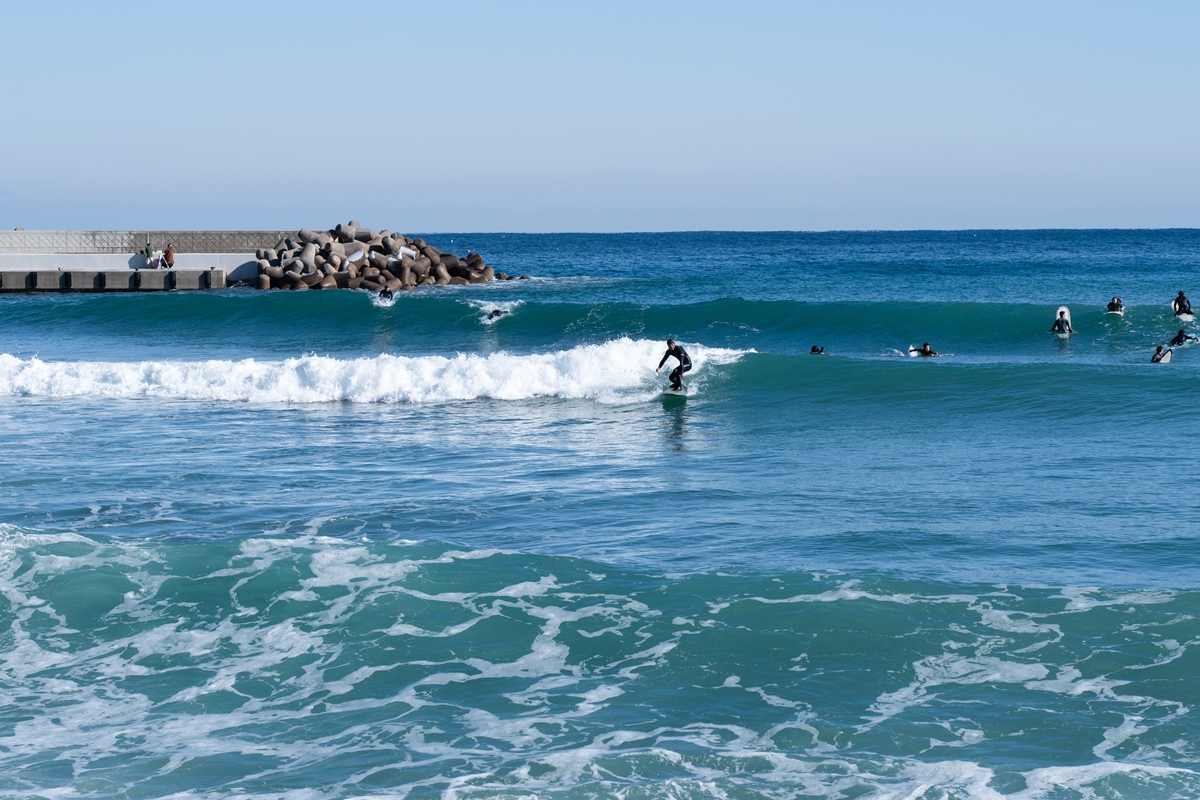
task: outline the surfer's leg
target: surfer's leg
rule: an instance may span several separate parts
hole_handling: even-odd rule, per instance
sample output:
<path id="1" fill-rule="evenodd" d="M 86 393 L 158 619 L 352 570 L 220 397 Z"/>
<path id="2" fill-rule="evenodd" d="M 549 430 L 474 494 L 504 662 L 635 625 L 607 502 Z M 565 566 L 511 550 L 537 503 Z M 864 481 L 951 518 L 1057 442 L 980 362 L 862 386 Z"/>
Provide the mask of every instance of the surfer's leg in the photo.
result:
<path id="1" fill-rule="evenodd" d="M 671 388 L 678 389 L 682 386 L 682 367 L 677 367 L 670 373 L 669 377 L 671 384 Z"/>

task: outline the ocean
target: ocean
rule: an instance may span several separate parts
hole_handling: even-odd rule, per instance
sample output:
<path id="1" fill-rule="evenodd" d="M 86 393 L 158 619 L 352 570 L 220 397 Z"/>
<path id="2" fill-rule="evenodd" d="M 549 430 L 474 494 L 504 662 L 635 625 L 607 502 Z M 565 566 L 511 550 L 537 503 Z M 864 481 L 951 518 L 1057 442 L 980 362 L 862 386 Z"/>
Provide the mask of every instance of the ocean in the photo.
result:
<path id="1" fill-rule="evenodd" d="M 424 235 L 429 242 L 533 280 L 413 291 L 388 304 L 355 291 L 0 296 L 0 797 L 9 798 L 893 798 L 1193 798 L 1200 795 L 1200 491 L 1199 346 L 1178 348 L 1170 365 L 1148 360 L 1179 328 L 1168 305 L 1179 290 L 1200 292 L 1200 230 Z M 671 336 L 693 359 L 684 397 L 663 396 L 667 372 L 654 372 Z M 1057 306 L 1070 307 L 1076 333 L 1066 340 L 1048 333 Z M 928 342 L 942 358 L 910 358 L 907 348 Z M 1124 317 L 1103 313 L 1114 294 L 1129 308 Z"/>

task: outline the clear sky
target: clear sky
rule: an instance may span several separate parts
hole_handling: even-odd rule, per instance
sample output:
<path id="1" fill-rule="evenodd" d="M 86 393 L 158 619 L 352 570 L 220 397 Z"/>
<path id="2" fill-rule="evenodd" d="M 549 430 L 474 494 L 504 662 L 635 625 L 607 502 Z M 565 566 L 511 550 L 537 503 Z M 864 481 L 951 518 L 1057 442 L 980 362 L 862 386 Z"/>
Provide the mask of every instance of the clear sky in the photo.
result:
<path id="1" fill-rule="evenodd" d="M 323 2 L 49 2 L 6 3 L 0 27 L 5 122 L 0 128 L 0 228 L 326 228 L 350 218 L 402 231 L 603 231 L 1200 226 L 1200 2 L 570 2 Z"/>

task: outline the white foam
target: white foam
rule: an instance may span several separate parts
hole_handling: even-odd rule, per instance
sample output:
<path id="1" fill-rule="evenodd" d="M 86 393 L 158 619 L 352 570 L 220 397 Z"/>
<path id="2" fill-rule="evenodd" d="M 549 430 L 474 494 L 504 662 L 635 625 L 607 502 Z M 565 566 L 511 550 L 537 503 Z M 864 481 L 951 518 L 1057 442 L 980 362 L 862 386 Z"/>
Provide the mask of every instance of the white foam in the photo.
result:
<path id="1" fill-rule="evenodd" d="M 644 401 L 654 397 L 662 380 L 653 371 L 664 349 L 660 341 L 621 339 L 541 354 L 516 355 L 503 352 L 488 355 L 422 356 L 384 356 L 342 359 L 314 355 L 274 362 L 247 359 L 239 361 L 49 362 L 0 354 L 0 396 L 51 397 L 149 398 L 258 403 L 320 403 L 346 401 L 366 403 L 417 403 L 461 401 L 483 398 L 507 400 L 554 397 L 616 403 Z M 736 362 L 746 351 L 688 345 L 695 367 L 689 377 L 701 376 L 708 367 Z"/>
<path id="2" fill-rule="evenodd" d="M 390 308 L 397 302 L 397 298 L 395 294 L 385 298 L 380 292 L 367 291 L 371 305 L 378 308 Z"/>
<path id="3" fill-rule="evenodd" d="M 482 300 L 467 300 L 467 304 L 483 312 L 479 322 L 485 325 L 492 325 L 501 319 L 511 315 L 525 302 L 520 300 L 504 302 L 498 302 Z M 492 315 L 497 311 L 502 313 L 498 315 Z"/>
<path id="4" fill-rule="evenodd" d="M 1189 779 L 1195 779 L 1198 773 L 1186 769 L 1155 765 L 1104 761 L 1099 763 L 1071 766 L 1060 766 L 1037 769 L 1022 773 L 1028 789 L 1011 796 L 1018 798 L 1039 798 L 1069 796 L 1066 792 L 1087 797 L 1099 797 L 1092 787 L 1115 776 L 1128 776 L 1142 781 L 1141 789 L 1148 790 L 1144 796 L 1177 797 L 1188 796 L 1180 792 L 1170 792 L 1171 787 L 1153 784 L 1166 779 L 1184 779 L 1184 784 L 1178 788 L 1194 788 Z M 1113 796 L 1108 791 L 1104 795 Z"/>
<path id="5" fill-rule="evenodd" d="M 1136 606 L 1150 604 L 1158 604 L 1170 602 L 1175 598 L 1173 593 L 1149 590 L 1110 595 L 1098 598 L 1091 595 L 1104 594 L 1096 587 L 1068 587 L 1061 590 L 1060 596 L 1069 600 L 1065 610 L 1069 612 L 1088 611 L 1096 608 L 1123 605 Z"/>

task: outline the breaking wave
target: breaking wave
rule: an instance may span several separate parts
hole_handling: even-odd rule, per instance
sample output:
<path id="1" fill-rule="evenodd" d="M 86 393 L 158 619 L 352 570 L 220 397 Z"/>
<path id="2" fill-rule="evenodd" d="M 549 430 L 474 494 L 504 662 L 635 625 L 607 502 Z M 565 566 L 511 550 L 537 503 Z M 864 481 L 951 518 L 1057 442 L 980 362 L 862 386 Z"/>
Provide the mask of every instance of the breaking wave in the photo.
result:
<path id="1" fill-rule="evenodd" d="M 108 362 L 82 361 L 58 362 L 0 354 L 0 396 L 50 397 L 157 398 L 188 400 L 269 403 L 319 403 L 345 401 L 364 403 L 431 403 L 479 399 L 520 400 L 544 396 L 618 403 L 650 399 L 661 387 L 654 370 L 664 348 L 660 341 L 623 339 L 540 354 L 493 353 L 411 357 L 394 355 L 346 359 L 312 355 L 280 361 L 243 360 Z M 708 367 L 733 363 L 750 351 L 687 345 L 695 366 L 690 376 L 702 377 Z"/>

